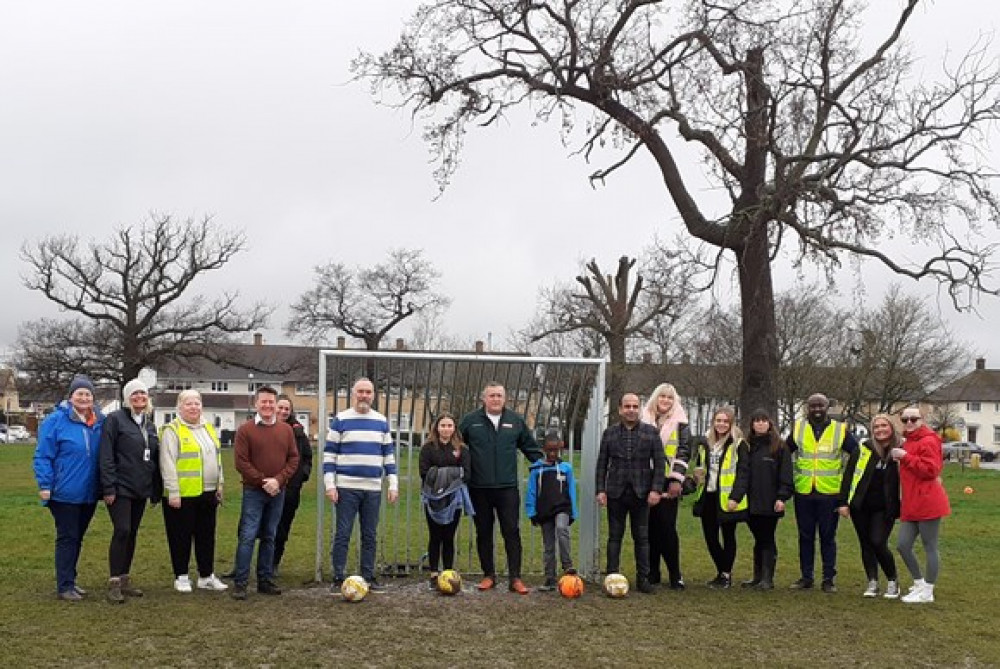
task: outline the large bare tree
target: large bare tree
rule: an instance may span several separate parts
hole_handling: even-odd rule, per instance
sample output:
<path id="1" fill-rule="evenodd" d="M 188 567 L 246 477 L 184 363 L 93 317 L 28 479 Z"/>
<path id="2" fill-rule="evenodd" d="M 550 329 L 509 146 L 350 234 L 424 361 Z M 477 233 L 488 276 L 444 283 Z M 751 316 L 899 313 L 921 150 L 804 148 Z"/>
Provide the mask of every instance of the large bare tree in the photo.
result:
<path id="1" fill-rule="evenodd" d="M 423 5 L 410 20 L 397 44 L 383 55 L 361 54 L 352 66 L 381 102 L 407 107 L 424 126 L 442 188 L 457 168 L 465 134 L 470 128 L 499 123 L 512 108 L 529 106 L 540 120 L 557 119 L 563 132 L 589 157 L 610 146 L 620 149 L 619 156 L 592 176 L 598 181 L 609 177 L 644 149 L 652 158 L 693 247 L 711 262 L 735 262 L 742 316 L 742 405 L 775 407 L 777 351 L 771 264 L 779 254 L 833 269 L 848 255 L 868 259 L 906 277 L 938 281 L 961 308 L 978 292 L 998 292 L 989 281 L 990 248 L 977 245 L 981 225 L 1000 220 L 1000 207 L 990 187 L 996 177 L 981 149 L 999 115 L 997 62 L 981 43 L 946 66 L 936 80 L 923 80 L 903 36 L 920 0 L 901 1 L 886 25 L 863 2 L 845 0 L 526 0 L 439 0 Z M 913 242 L 905 255 L 893 255 L 881 241 L 891 236 Z M 682 165 L 681 152 L 695 152 L 705 164 L 701 170 Z M 952 11 L 942 4 L 925 11 Z"/>
<path id="2" fill-rule="evenodd" d="M 679 315 L 692 296 L 687 272 L 669 272 L 670 258 L 656 253 L 653 257 L 646 256 L 641 269 L 635 272 L 637 259 L 621 256 L 614 274 L 604 274 L 594 258 L 584 265 L 584 272 L 575 278 L 575 286 L 557 286 L 541 290 L 540 313 L 529 327 L 531 340 L 537 341 L 572 333 L 585 333 L 597 335 L 611 362 L 607 391 L 611 406 L 616 406 L 623 392 L 630 343 L 650 338 L 653 330 Z"/>
<path id="3" fill-rule="evenodd" d="M 266 326 L 270 309 L 261 302 L 243 310 L 238 305 L 238 292 L 227 292 L 208 299 L 195 293 L 195 282 L 204 275 L 221 269 L 246 247 L 245 235 L 220 228 L 210 218 L 178 220 L 169 215 L 154 214 L 140 224 L 121 227 L 106 241 L 84 242 L 72 235 L 53 236 L 22 245 L 21 257 L 30 267 L 23 284 L 31 290 L 36 290 L 75 318 L 65 320 L 43 319 L 20 326 L 16 357 L 18 369 L 32 376 L 37 390 L 64 391 L 72 374 L 83 373 L 120 383 L 137 376 L 142 367 L 155 368 L 167 360 L 180 363 L 195 357 L 215 358 L 219 352 L 217 345 L 236 335 Z"/>
<path id="4" fill-rule="evenodd" d="M 293 308 L 293 316 L 287 324 L 287 332 L 314 342 L 324 341 L 332 332 L 342 332 L 363 342 L 367 350 L 376 350 L 389 332 L 407 318 L 423 312 L 433 312 L 448 305 L 449 299 L 435 290 L 440 275 L 431 262 L 424 257 L 422 250 L 394 249 L 389 251 L 386 261 L 371 267 L 350 268 L 345 263 L 332 261 L 315 269 L 315 285 L 300 296 Z"/>

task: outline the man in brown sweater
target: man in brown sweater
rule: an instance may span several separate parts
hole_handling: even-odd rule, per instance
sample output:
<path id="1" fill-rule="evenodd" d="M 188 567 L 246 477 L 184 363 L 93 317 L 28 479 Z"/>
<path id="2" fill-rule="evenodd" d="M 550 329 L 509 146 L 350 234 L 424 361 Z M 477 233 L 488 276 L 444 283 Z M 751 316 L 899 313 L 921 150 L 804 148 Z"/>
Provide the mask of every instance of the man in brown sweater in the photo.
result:
<path id="1" fill-rule="evenodd" d="M 280 595 L 281 591 L 273 581 L 273 561 L 275 533 L 281 516 L 286 485 L 298 467 L 299 456 L 292 427 L 276 417 L 277 393 L 272 387 L 262 386 L 255 391 L 256 416 L 239 427 L 235 439 L 235 467 L 242 477 L 243 491 L 234 581 L 235 585 L 231 594 L 234 599 L 245 600 L 255 540 L 259 539 L 257 562 L 257 590 L 259 594 Z"/>

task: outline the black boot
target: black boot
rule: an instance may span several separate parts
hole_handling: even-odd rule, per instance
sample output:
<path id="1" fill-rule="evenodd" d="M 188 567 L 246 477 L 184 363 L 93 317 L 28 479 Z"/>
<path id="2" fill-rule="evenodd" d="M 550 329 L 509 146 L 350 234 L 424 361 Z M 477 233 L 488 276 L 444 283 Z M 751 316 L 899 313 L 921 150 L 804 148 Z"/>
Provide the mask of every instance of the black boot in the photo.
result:
<path id="1" fill-rule="evenodd" d="M 763 550 L 761 557 L 762 565 L 761 580 L 755 587 L 759 590 L 770 590 L 774 589 L 774 579 L 776 564 L 776 553 L 772 550 Z"/>
<path id="2" fill-rule="evenodd" d="M 753 576 L 751 580 L 741 581 L 741 587 L 746 588 L 751 588 L 756 586 L 761 582 L 762 574 L 762 551 L 755 545 L 753 549 Z"/>

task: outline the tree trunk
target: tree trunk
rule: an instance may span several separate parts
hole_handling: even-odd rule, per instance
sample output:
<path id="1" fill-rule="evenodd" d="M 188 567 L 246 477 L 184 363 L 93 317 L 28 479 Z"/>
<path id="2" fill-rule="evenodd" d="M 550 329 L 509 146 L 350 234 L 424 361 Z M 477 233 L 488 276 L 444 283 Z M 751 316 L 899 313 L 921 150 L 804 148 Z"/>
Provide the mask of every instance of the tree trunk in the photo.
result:
<path id="1" fill-rule="evenodd" d="M 627 391 L 636 393 L 636 389 L 625 389 L 625 383 L 626 365 L 625 336 L 610 336 L 608 340 L 610 359 L 610 366 L 606 397 L 609 409 L 610 422 L 614 422 L 617 408 L 620 404 L 621 396 Z"/>
<path id="2" fill-rule="evenodd" d="M 777 343 L 773 285 L 766 228 L 765 224 L 755 224 L 754 229 L 747 237 L 742 250 L 736 252 L 740 286 L 743 334 L 743 361 L 740 403 L 739 409 L 741 421 L 745 422 L 751 411 L 762 407 L 777 422 L 777 407 L 774 371 L 777 366 Z"/>

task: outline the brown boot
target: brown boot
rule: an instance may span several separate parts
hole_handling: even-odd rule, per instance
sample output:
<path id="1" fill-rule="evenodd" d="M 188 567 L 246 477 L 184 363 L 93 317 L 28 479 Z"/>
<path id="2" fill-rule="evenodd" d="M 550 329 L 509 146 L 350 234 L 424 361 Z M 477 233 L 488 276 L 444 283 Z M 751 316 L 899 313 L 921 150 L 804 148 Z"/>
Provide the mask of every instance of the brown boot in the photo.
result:
<path id="1" fill-rule="evenodd" d="M 143 591 L 135 587 L 131 584 L 129 575 L 125 574 L 120 577 L 121 583 L 121 591 L 124 596 L 139 598 L 143 596 Z"/>
<path id="2" fill-rule="evenodd" d="M 109 579 L 109 585 L 107 595 L 107 599 L 110 603 L 117 604 L 122 604 L 126 601 L 122 591 L 122 579 L 119 577 L 113 577 Z"/>

